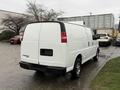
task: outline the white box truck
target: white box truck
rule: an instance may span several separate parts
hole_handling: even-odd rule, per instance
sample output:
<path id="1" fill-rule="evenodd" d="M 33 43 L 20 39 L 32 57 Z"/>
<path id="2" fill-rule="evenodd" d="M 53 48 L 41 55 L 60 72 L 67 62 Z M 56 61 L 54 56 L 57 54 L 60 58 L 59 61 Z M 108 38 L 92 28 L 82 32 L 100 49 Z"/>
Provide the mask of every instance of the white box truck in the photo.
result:
<path id="1" fill-rule="evenodd" d="M 113 37 L 114 31 L 113 29 L 98 29 L 97 32 L 97 34 L 108 34 L 112 37 Z"/>
<path id="2" fill-rule="evenodd" d="M 50 21 L 48 22 L 43 22 L 28 24 L 25 30 L 23 40 L 21 44 L 21 57 L 20 66 L 25 69 L 34 70 L 45 72 L 60 72 L 62 73 L 71 72 L 73 77 L 80 77 L 81 65 L 82 64 L 91 59 L 97 60 L 98 58 L 99 51 L 98 47 L 98 43 L 97 40 L 92 40 L 96 38 L 92 34 L 92 30 L 84 26 L 75 24 L 59 22 L 57 21 Z"/>

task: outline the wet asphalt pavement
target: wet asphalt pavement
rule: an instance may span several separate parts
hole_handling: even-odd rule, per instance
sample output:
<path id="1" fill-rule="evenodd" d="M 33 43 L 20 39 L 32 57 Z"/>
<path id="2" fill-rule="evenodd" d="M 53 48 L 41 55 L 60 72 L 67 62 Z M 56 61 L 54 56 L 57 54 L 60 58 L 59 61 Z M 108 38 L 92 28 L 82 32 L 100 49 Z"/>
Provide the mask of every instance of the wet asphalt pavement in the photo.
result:
<path id="1" fill-rule="evenodd" d="M 18 45 L 11 45 L 7 43 L 0 43 L 0 90 L 89 90 L 89 85 L 91 81 L 92 80 L 93 80 L 95 76 L 96 76 L 99 71 L 110 58 L 114 58 L 115 57 L 120 56 L 120 47 L 115 47 L 109 46 L 111 47 L 100 48 L 101 52 L 100 53 L 100 57 L 98 62 L 89 61 L 82 66 L 81 78 L 76 80 L 71 80 L 70 78 L 70 74 L 68 74 L 65 76 L 61 76 L 47 75 L 43 75 L 37 72 L 29 70 L 27 70 L 20 68 L 19 64 L 20 58 L 20 46 Z"/>

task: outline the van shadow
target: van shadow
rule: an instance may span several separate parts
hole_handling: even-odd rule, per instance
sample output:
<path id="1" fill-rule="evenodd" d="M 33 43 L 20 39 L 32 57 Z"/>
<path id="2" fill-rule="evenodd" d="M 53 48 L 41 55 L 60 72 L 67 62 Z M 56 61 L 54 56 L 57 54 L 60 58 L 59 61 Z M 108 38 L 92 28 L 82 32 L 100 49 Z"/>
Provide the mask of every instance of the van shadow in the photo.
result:
<path id="1" fill-rule="evenodd" d="M 83 65 L 82 64 L 82 68 L 81 77 L 80 78 L 75 80 L 71 79 L 71 75 L 72 74 L 68 73 L 64 76 L 60 75 L 46 74 L 45 75 L 38 72 L 35 72 L 32 78 L 31 77 L 32 82 L 31 80 L 32 83 L 27 87 L 31 87 L 35 89 L 36 90 L 64 90 L 62 89 L 67 90 L 79 90 L 77 89 L 83 90 L 83 88 L 85 88 L 86 83 L 87 85 L 87 81 L 90 77 L 90 74 L 93 68 L 95 68 L 97 66 L 97 62 L 92 63 L 94 62 L 92 61 L 88 61 L 88 62 Z"/>

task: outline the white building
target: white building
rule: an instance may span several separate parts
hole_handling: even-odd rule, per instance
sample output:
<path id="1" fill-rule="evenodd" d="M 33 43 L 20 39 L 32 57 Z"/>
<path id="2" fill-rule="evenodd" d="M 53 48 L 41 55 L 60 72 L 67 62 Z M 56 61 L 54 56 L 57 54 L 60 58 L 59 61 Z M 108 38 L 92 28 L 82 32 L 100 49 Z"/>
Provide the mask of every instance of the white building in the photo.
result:
<path id="1" fill-rule="evenodd" d="M 94 15 L 82 16 L 68 17 L 64 17 L 58 18 L 58 20 L 63 21 L 84 21 L 86 26 L 91 28 L 94 29 L 113 29 L 114 27 L 114 15 L 110 13 L 111 14 L 104 14 Z"/>
<path id="2" fill-rule="evenodd" d="M 104 14 L 94 15 L 82 16 L 68 17 L 62 17 L 57 19 L 60 21 L 70 22 L 74 21 L 73 22 L 78 21 L 82 21 L 85 23 L 83 24 L 90 28 L 94 30 L 96 33 L 101 32 L 105 33 L 105 32 L 113 36 L 114 36 L 114 31 L 115 33 L 114 28 L 115 28 L 114 23 L 114 15 L 110 13 L 111 14 Z"/>

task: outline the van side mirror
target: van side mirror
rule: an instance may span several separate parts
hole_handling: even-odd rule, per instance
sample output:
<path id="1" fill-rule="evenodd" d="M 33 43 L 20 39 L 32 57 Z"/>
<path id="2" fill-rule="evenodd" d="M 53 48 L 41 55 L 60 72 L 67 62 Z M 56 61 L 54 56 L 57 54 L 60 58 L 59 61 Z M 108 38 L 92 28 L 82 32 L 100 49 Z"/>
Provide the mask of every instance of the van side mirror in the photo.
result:
<path id="1" fill-rule="evenodd" d="M 96 34 L 94 35 L 93 36 L 93 40 L 101 39 L 100 38 L 100 36 Z"/>

